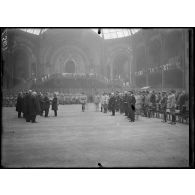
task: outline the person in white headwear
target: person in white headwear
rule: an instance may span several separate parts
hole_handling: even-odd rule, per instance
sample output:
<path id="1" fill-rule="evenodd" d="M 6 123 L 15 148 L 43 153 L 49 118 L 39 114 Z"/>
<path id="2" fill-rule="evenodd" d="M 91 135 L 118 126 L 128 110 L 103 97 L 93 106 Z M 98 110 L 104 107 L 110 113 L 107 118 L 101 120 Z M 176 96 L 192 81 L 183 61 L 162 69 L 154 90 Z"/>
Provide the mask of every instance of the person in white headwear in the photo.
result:
<path id="1" fill-rule="evenodd" d="M 97 93 L 94 98 L 94 102 L 96 107 L 96 111 L 99 111 L 100 97 Z"/>

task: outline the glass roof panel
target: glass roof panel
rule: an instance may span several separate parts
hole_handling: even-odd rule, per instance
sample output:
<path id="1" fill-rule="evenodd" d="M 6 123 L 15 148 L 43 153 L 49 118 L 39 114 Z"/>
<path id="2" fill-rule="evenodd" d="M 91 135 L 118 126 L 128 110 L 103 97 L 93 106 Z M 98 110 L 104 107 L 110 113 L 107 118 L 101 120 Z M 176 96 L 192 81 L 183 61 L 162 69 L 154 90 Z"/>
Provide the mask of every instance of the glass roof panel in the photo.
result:
<path id="1" fill-rule="evenodd" d="M 130 36 L 133 34 L 137 33 L 140 29 L 103 29 L 105 28 L 101 29 L 101 34 L 98 35 L 105 38 L 103 39 L 110 39 L 119 38 L 123 37 Z M 91 29 L 95 32 L 98 33 L 98 29 Z"/>
<path id="2" fill-rule="evenodd" d="M 43 29 L 39 28 L 41 29 L 37 28 L 27 28 L 23 29 L 19 29 L 28 33 L 29 33 L 37 35 L 39 35 L 45 32 L 47 29 Z"/>
<path id="3" fill-rule="evenodd" d="M 136 33 L 141 29 L 123 29 L 125 28 L 119 29 L 109 29 L 111 28 L 106 29 L 102 28 L 104 29 L 101 29 L 101 34 L 98 35 L 102 37 L 105 39 L 111 39 L 120 38 L 128 36 L 132 36 L 131 35 Z M 28 33 L 29 33 L 37 35 L 43 34 L 44 32 L 48 30 L 49 29 L 43 28 L 26 28 L 22 29 L 19 29 Z M 98 33 L 98 29 L 91 29 L 95 32 Z"/>

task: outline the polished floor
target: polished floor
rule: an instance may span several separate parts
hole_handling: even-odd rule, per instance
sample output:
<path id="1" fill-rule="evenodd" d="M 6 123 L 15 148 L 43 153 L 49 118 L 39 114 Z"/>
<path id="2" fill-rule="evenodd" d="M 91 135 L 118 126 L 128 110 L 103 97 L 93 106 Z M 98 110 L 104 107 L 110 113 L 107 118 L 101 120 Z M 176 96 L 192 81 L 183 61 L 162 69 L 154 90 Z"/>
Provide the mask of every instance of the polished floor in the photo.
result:
<path id="1" fill-rule="evenodd" d="M 179 124 L 173 125 L 161 123 L 159 119 L 151 119 L 140 117 L 135 123 L 131 123 L 123 116 L 118 113 L 112 117 L 110 113 L 106 114 L 100 112 L 96 112 L 93 104 L 88 104 L 86 112 L 81 112 L 81 105 L 59 105 L 58 117 L 54 117 L 51 110 L 48 118 L 37 116 L 37 123 L 26 123 L 23 118 L 18 119 L 14 108 L 3 108 L 2 115 L 3 128 L 2 137 L 2 166 L 7 167 L 92 167 L 96 168 L 100 162 L 104 167 L 187 167 L 189 162 L 189 126 L 185 124 Z"/>

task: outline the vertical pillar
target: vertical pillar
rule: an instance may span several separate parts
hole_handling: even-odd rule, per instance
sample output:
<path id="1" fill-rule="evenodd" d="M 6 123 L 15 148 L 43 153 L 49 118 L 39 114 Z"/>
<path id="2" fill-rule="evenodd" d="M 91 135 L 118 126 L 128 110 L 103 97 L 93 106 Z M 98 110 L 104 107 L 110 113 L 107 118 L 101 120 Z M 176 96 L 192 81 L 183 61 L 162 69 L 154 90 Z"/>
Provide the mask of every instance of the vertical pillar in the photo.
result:
<path id="1" fill-rule="evenodd" d="M 164 62 L 164 45 L 165 47 L 163 36 L 162 38 L 162 34 L 159 35 L 160 39 L 161 49 L 160 61 L 160 65 L 162 66 Z M 163 90 L 164 86 L 164 71 L 162 67 L 161 74 L 161 87 Z"/>
<path id="2" fill-rule="evenodd" d="M 132 82 L 133 86 L 136 86 L 136 82 L 135 73 L 135 67 L 137 66 L 136 61 L 136 52 L 133 52 L 133 57 L 134 55 L 132 62 L 131 71 L 132 69 L 132 75 L 133 79 L 132 77 Z M 135 50 L 136 50 L 136 49 L 135 48 Z M 137 70 L 136 69 L 136 71 L 137 71 Z"/>
<path id="3" fill-rule="evenodd" d="M 146 79 L 146 86 L 149 86 L 149 80 L 148 67 L 148 49 L 145 41 L 144 44 L 145 54 L 145 58 L 146 64 L 145 65 Z"/>
<path id="4" fill-rule="evenodd" d="M 110 64 L 111 72 L 110 70 L 111 74 L 111 80 L 113 80 L 113 59 L 112 59 Z"/>
<path id="5" fill-rule="evenodd" d="M 184 88 L 186 92 L 189 92 L 189 30 L 184 30 L 184 77 L 185 83 Z"/>

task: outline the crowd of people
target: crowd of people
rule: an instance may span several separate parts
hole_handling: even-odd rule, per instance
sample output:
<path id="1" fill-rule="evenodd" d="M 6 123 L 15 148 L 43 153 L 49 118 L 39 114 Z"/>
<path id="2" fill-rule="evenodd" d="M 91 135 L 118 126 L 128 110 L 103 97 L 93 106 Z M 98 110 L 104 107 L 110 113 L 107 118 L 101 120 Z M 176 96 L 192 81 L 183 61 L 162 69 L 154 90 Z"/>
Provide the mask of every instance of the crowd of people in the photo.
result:
<path id="1" fill-rule="evenodd" d="M 48 117 L 50 106 L 50 104 L 53 111 L 54 111 L 54 115 L 55 117 L 57 116 L 58 104 L 57 96 L 54 92 L 53 97 L 53 98 L 54 99 L 50 100 L 47 93 L 44 94 L 35 92 L 35 91 L 30 90 L 27 92 L 20 92 L 18 95 L 16 103 L 16 110 L 18 113 L 18 118 L 22 118 L 21 117 L 25 118 L 26 122 L 30 122 L 35 123 L 36 121 L 36 116 L 38 115 L 43 116 Z M 22 115 L 23 113 L 23 117 Z"/>
<path id="2" fill-rule="evenodd" d="M 65 90 L 51 89 L 32 89 L 32 91 L 36 91 L 39 94 L 46 94 L 47 92 L 47 95 L 50 100 L 51 101 L 53 97 L 53 94 L 56 93 L 58 97 L 59 103 L 60 104 L 64 105 L 69 104 L 78 104 L 82 103 L 80 101 L 83 91 L 83 90 L 80 89 L 76 91 L 72 91 L 72 93 L 69 92 L 69 90 Z M 4 107 L 15 107 L 17 101 L 17 97 L 20 92 L 25 93 L 26 90 L 19 90 L 17 91 L 13 91 L 9 92 L 3 91 L 3 102 L 2 102 Z M 88 99 L 89 102 L 92 102 L 93 100 L 92 96 L 89 96 Z"/>
<path id="3" fill-rule="evenodd" d="M 58 104 L 81 104 L 83 113 L 85 110 L 85 105 L 89 102 L 94 102 L 97 111 L 105 113 L 111 112 L 113 116 L 118 112 L 128 117 L 131 122 L 134 122 L 137 117 L 141 116 L 151 118 L 162 118 L 162 122 L 171 121 L 171 124 L 176 124 L 176 121 L 181 122 L 188 122 L 189 118 L 189 98 L 188 94 L 183 91 L 177 91 L 173 90 L 165 91 L 160 92 L 156 90 L 134 90 L 121 92 L 117 91 L 111 93 L 105 92 L 101 95 L 97 92 L 93 97 L 82 94 L 66 94 L 62 93 L 48 92 L 44 91 L 43 93 L 30 90 L 27 92 L 20 92 L 17 97 L 10 97 L 11 101 L 12 101 L 11 106 L 16 106 L 16 110 L 18 113 L 18 118 L 22 117 L 22 113 L 27 122 L 36 122 L 36 116 L 38 115 L 43 116 L 43 112 L 46 118 L 48 117 L 50 106 L 54 112 L 54 116 L 57 116 Z"/>
<path id="4" fill-rule="evenodd" d="M 123 113 L 131 120 L 129 121 L 134 122 L 136 116 L 137 118 L 140 116 L 151 118 L 162 118 L 162 122 L 167 122 L 169 119 L 173 125 L 176 124 L 176 117 L 179 122 L 184 122 L 185 119 L 186 123 L 189 119 L 189 98 L 188 94 L 183 91 L 177 92 L 174 90 L 159 92 L 154 90 L 148 91 L 143 91 L 141 90 L 135 91 L 126 91 L 122 93 L 117 91 L 114 93 L 103 93 L 101 96 L 97 94 L 94 99 L 94 102 L 96 106 L 96 110 L 98 110 L 100 104 L 101 106 L 100 110 L 105 113 L 108 111 L 112 112 L 113 117 L 117 111 L 118 112 Z"/>

